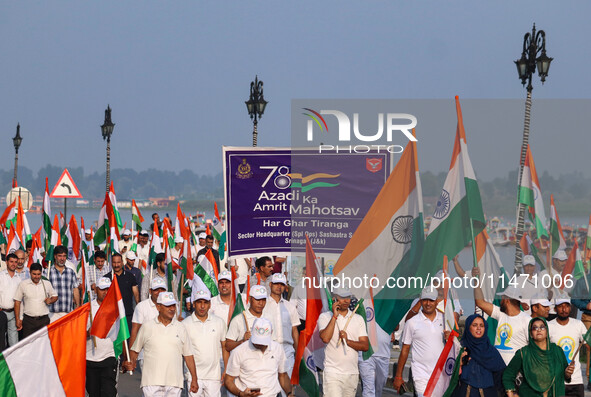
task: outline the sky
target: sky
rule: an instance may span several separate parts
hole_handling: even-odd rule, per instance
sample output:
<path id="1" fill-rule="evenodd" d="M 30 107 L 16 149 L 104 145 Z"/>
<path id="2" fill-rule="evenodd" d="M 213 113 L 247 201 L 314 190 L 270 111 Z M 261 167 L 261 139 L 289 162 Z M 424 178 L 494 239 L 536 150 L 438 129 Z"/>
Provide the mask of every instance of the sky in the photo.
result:
<path id="1" fill-rule="evenodd" d="M 519 82 L 513 61 L 520 58 L 524 34 L 535 25 L 546 31 L 548 56 L 555 58 L 544 86 L 535 76 L 533 99 L 555 100 L 556 106 L 533 106 L 531 142 L 538 171 L 547 170 L 555 176 L 577 169 L 591 177 L 586 157 L 591 143 L 588 124 L 591 93 L 591 26 L 588 21 L 590 2 L 510 1 L 377 1 L 218 2 L 106 1 L 97 2 L 61 1 L 2 2 L 0 6 L 0 114 L 0 167 L 11 170 L 15 155 L 11 140 L 20 121 L 23 139 L 18 163 L 35 171 L 47 164 L 84 168 L 87 173 L 104 170 L 105 146 L 100 129 L 107 104 L 111 106 L 115 126 L 111 144 L 112 168 L 181 170 L 189 168 L 200 174 L 217 174 L 222 169 L 222 146 L 251 146 L 252 124 L 244 104 L 256 74 L 264 83 L 265 99 L 270 102 L 259 124 L 259 146 L 284 147 L 291 144 L 291 100 L 298 99 L 435 99 L 449 102 L 449 119 L 438 129 L 418 130 L 421 169 L 439 172 L 448 169 L 455 130 L 454 95 L 462 99 L 509 99 L 511 118 L 492 107 L 488 115 L 473 117 L 464 109 L 465 126 L 474 169 L 484 180 L 505 175 L 517 167 L 526 91 Z M 485 128 L 495 120 L 502 121 L 494 134 Z"/>

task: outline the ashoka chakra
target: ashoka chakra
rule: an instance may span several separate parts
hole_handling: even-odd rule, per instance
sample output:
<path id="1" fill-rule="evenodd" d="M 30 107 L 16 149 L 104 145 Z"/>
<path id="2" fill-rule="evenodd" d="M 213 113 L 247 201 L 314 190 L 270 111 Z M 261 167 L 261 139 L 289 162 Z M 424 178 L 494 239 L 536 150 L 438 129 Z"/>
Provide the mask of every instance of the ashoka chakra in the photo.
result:
<path id="1" fill-rule="evenodd" d="M 441 219 L 445 217 L 449 213 L 450 207 L 450 198 L 449 194 L 446 190 L 442 190 L 441 194 L 437 201 L 436 206 L 433 217 L 437 219 Z"/>
<path id="2" fill-rule="evenodd" d="M 410 243 L 412 239 L 413 221 L 413 216 L 398 216 L 392 223 L 391 228 L 391 232 L 394 240 L 399 243 L 404 244 Z"/>

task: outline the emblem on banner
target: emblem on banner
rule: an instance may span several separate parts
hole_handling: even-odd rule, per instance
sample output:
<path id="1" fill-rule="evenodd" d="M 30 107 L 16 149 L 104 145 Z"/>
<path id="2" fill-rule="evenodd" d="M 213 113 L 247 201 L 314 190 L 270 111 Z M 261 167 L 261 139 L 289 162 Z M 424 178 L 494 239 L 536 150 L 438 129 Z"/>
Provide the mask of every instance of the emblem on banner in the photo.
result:
<path id="1" fill-rule="evenodd" d="M 245 158 L 243 158 L 241 163 L 238 167 L 238 169 L 236 173 L 236 177 L 240 179 L 248 179 L 252 177 L 253 175 L 250 165 L 247 162 Z"/>
<path id="2" fill-rule="evenodd" d="M 366 161 L 366 166 L 367 170 L 373 173 L 375 173 L 381 170 L 382 168 L 382 159 L 380 158 L 367 158 Z"/>

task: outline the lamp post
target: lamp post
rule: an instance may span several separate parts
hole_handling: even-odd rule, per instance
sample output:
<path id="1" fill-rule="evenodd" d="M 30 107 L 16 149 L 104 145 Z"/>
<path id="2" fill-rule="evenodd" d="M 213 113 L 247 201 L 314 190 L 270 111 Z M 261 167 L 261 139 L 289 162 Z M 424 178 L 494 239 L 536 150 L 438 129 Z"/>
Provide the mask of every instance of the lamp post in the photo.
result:
<path id="1" fill-rule="evenodd" d="M 19 148 L 22 142 L 22 138 L 20 134 L 20 123 L 17 123 L 17 128 L 15 137 L 13 139 L 12 137 L 15 150 L 15 158 L 14 171 L 13 184 L 13 188 L 17 186 L 17 180 L 18 158 L 18 154 Z"/>
<path id="2" fill-rule="evenodd" d="M 102 135 L 103 139 L 107 141 L 106 156 L 106 191 L 109 192 L 110 180 L 110 139 L 113 132 L 114 126 L 115 125 L 111 120 L 111 109 L 109 105 L 105 111 L 105 117 L 103 125 L 101 125 Z"/>
<path id="3" fill-rule="evenodd" d="M 251 82 L 250 89 L 250 96 L 248 101 L 245 101 L 246 106 L 251 119 L 253 120 L 253 147 L 257 147 L 257 130 L 258 118 L 262 117 L 266 106 L 268 102 L 264 100 L 263 91 L 263 82 L 258 80 L 258 76 L 255 76 L 255 80 Z"/>
<path id="4" fill-rule="evenodd" d="M 523 41 L 523 48 L 521 58 L 515 61 L 519 77 L 524 87 L 527 82 L 527 96 L 525 106 L 525 114 L 520 163 L 518 186 L 520 186 L 521 182 L 529 139 L 530 116 L 531 108 L 532 78 L 537 69 L 543 85 L 548 74 L 550 64 L 553 59 L 546 55 L 546 45 L 545 32 L 542 30 L 537 31 L 534 23 L 531 33 L 525 33 Z M 522 263 L 522 251 L 519 244 L 524 232 L 524 225 L 525 205 L 519 202 L 518 207 L 518 214 L 516 234 L 516 242 L 515 265 L 516 269 L 521 269 Z"/>

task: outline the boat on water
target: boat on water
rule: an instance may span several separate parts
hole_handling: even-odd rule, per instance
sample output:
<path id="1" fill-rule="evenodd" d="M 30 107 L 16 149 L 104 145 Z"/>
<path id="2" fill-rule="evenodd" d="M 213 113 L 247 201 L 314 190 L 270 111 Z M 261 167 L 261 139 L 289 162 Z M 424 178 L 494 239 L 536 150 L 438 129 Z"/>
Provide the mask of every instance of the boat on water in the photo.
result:
<path id="1" fill-rule="evenodd" d="M 502 225 L 501 219 L 497 217 L 493 217 L 488 223 L 488 232 L 491 242 L 496 246 L 506 246 L 515 244 L 515 235 L 514 228 L 507 226 Z"/>

